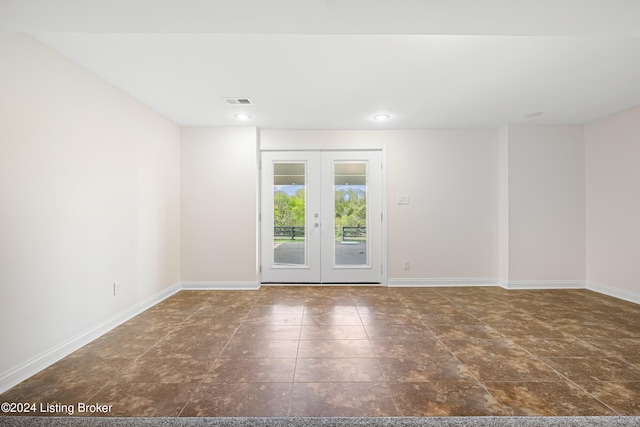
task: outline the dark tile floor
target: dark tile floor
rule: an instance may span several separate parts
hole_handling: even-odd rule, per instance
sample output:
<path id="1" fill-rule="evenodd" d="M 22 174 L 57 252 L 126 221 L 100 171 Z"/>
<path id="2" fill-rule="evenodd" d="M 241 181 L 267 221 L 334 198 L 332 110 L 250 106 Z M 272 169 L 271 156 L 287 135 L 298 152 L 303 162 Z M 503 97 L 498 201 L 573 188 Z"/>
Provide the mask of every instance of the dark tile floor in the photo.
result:
<path id="1" fill-rule="evenodd" d="M 584 290 L 510 291 L 496 288 L 265 287 L 258 291 L 182 291 L 131 320 L 1 395 L 0 401 L 76 405 L 80 402 L 111 405 L 110 416 L 431 416 L 516 415 L 569 416 L 586 415 L 640 415 L 640 306 Z"/>

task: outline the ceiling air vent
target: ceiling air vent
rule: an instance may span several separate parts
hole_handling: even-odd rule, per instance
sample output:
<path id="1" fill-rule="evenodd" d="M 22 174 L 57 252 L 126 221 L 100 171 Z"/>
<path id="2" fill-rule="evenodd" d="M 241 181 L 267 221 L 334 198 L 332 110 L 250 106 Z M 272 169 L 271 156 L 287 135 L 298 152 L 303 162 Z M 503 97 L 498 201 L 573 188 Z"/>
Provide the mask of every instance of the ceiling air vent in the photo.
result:
<path id="1" fill-rule="evenodd" d="M 251 105 L 252 103 L 250 99 L 248 98 L 222 98 L 225 99 L 226 103 L 230 105 Z"/>

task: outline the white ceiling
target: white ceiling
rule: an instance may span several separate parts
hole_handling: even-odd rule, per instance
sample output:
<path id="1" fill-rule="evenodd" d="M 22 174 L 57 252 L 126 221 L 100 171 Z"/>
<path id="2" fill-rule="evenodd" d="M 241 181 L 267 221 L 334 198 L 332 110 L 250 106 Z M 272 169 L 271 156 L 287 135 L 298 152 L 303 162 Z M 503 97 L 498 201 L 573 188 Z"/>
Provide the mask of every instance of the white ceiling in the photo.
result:
<path id="1" fill-rule="evenodd" d="M 275 129 L 455 129 L 495 127 L 505 124 L 582 124 L 640 104 L 640 1 L 621 0 L 393 0 L 56 0 L 0 0 L 0 31 L 26 32 L 179 124 L 208 126 L 247 125 Z M 249 97 L 254 106 L 227 106 L 222 97 Z M 239 123 L 232 115 L 241 110 L 254 116 L 250 121 Z M 381 111 L 393 116 L 386 122 L 374 122 L 371 117 Z M 524 118 L 535 111 L 545 113 L 535 118 Z"/>

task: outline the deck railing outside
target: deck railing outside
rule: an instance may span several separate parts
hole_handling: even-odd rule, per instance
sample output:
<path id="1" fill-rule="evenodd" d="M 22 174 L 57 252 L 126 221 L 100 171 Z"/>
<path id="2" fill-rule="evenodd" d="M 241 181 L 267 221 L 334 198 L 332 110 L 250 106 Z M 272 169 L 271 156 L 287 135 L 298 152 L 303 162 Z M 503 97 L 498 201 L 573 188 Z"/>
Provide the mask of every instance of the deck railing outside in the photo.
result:
<path id="1" fill-rule="evenodd" d="M 293 240 L 297 237 L 305 237 L 305 226 L 274 226 L 274 238 L 288 239 Z M 366 239 L 366 227 L 351 226 L 336 227 L 342 241 L 350 241 Z"/>

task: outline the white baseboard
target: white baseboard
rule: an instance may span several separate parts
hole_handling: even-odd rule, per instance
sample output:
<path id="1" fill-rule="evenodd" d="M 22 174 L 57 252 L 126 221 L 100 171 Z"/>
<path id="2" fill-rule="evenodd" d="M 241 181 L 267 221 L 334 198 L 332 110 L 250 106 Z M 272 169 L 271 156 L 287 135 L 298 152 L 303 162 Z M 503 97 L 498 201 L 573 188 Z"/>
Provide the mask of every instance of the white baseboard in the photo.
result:
<path id="1" fill-rule="evenodd" d="M 498 286 L 498 278 L 414 278 L 409 279 L 405 278 L 389 278 L 387 281 L 387 287 L 459 287 L 482 286 Z"/>
<path id="2" fill-rule="evenodd" d="M 78 335 L 39 355 L 34 357 L 8 372 L 0 375 L 0 394 L 72 353 L 87 344 L 103 335 L 118 326 L 176 293 L 181 289 L 179 282 L 121 312 L 102 323 Z"/>
<path id="3" fill-rule="evenodd" d="M 199 282 L 179 282 L 119 313 L 106 321 L 63 343 L 27 361 L 10 371 L 0 375 L 0 393 L 4 392 L 70 354 L 125 322 L 169 297 L 182 290 L 256 290 L 260 288 L 260 282 L 251 282 L 227 281 L 223 282 L 215 281 L 203 281 Z"/>
<path id="4" fill-rule="evenodd" d="M 640 304 L 640 293 L 633 292 L 616 288 L 611 287 L 597 283 L 593 282 L 587 282 L 585 287 L 589 290 L 623 300 L 624 300 L 638 304 Z"/>
<path id="5" fill-rule="evenodd" d="M 519 281 L 506 281 L 495 278 L 413 278 L 409 279 L 405 278 L 390 278 L 387 282 L 387 286 L 392 287 L 458 287 L 481 286 L 499 286 L 505 289 L 513 290 L 536 289 L 585 289 L 587 284 L 583 281 L 575 280 L 541 280 Z"/>
<path id="6" fill-rule="evenodd" d="M 585 289 L 586 285 L 585 281 L 575 280 L 538 280 L 506 281 L 500 280 L 500 286 L 506 289 L 513 290 L 532 290 L 555 289 Z"/>
<path id="7" fill-rule="evenodd" d="M 186 290 L 258 290 L 260 287 L 260 282 L 254 281 L 181 281 L 181 289 Z"/>
<path id="8" fill-rule="evenodd" d="M 342 286 L 347 287 L 382 287 L 383 285 L 379 283 L 332 283 L 334 282 L 326 283 L 299 283 L 271 282 L 266 283 L 261 283 L 261 286 L 268 287 L 333 287 L 338 287 Z"/>

